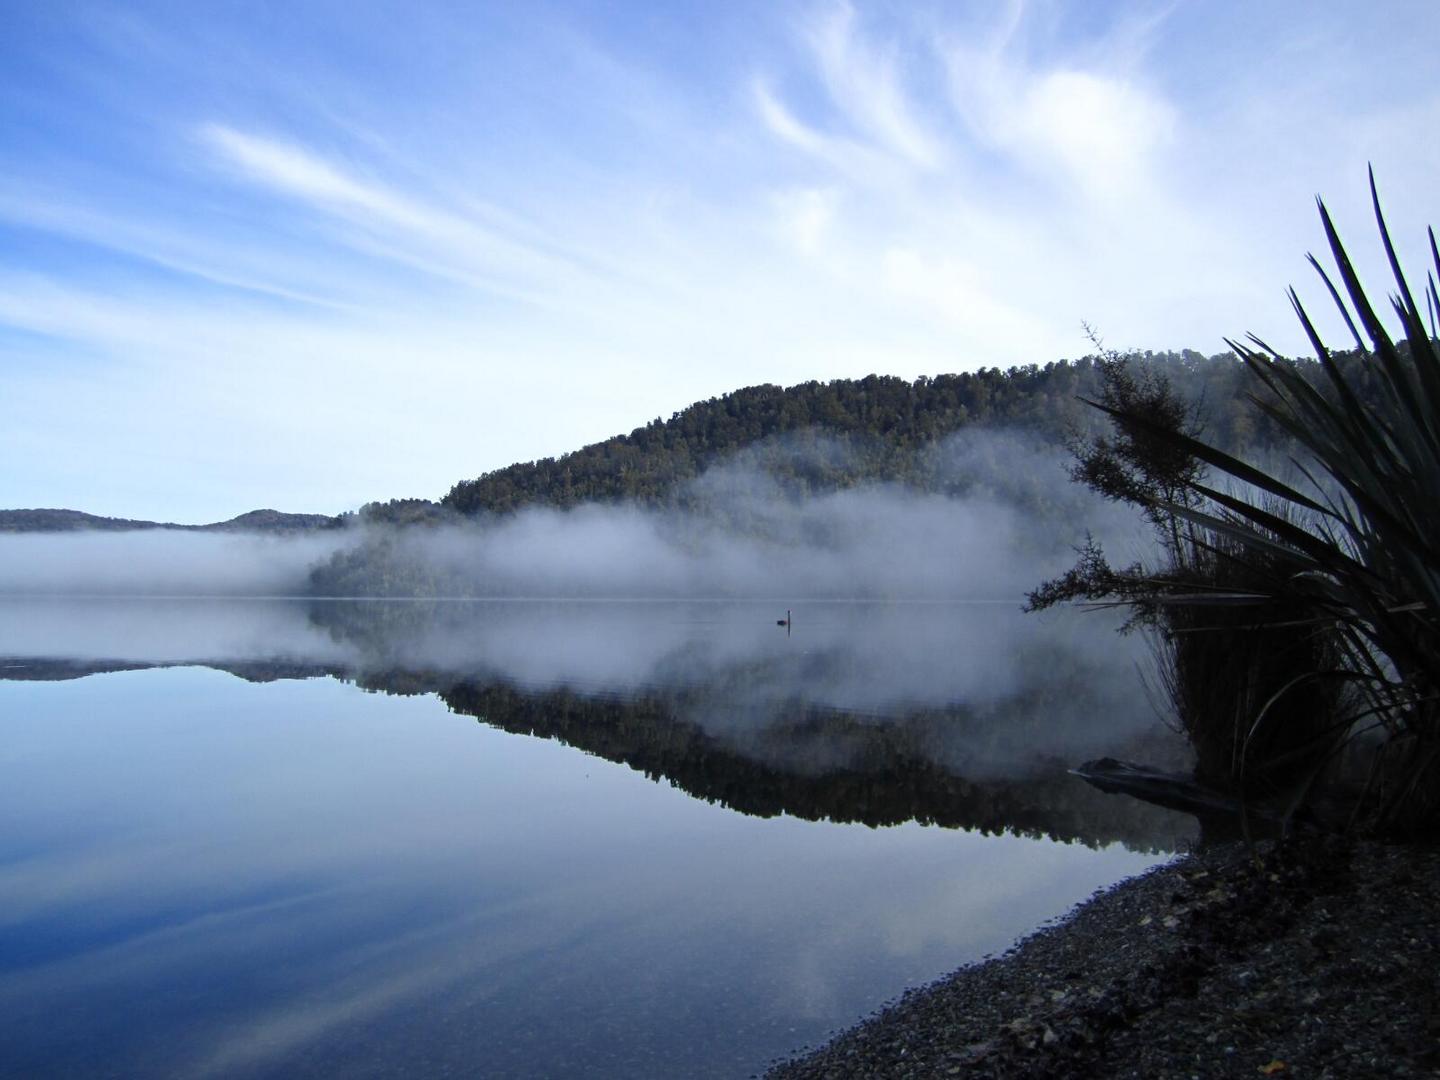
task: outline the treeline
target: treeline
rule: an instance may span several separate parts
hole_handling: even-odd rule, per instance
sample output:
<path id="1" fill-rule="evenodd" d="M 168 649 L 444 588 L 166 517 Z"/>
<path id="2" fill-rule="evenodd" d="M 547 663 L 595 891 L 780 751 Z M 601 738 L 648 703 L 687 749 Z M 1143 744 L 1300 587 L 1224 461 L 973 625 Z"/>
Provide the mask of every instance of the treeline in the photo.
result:
<path id="1" fill-rule="evenodd" d="M 441 504 L 465 516 L 510 512 L 529 505 L 567 507 L 586 502 L 630 501 L 648 505 L 684 501 L 685 483 L 743 450 L 757 466 L 799 495 L 875 481 L 892 481 L 927 488 L 925 451 L 940 439 L 969 426 L 1000 427 L 1032 432 L 1057 442 L 1095 422 L 1077 399 L 1096 395 L 1099 384 L 1096 358 L 920 378 L 912 382 L 891 375 L 807 383 L 786 388 L 770 385 L 752 387 L 697 403 L 665 419 L 560 456 L 511 465 L 454 485 Z M 1161 368 L 1176 388 L 1203 411 L 1207 428 L 1222 445 L 1242 452 L 1273 438 L 1260 416 L 1242 406 L 1243 365 L 1230 353 L 1207 357 L 1189 350 L 1179 353 L 1142 353 L 1131 359 L 1140 368 Z M 844 454 L 812 453 L 817 435 L 844 448 Z M 385 506 L 371 506 L 371 519 L 389 520 Z"/>

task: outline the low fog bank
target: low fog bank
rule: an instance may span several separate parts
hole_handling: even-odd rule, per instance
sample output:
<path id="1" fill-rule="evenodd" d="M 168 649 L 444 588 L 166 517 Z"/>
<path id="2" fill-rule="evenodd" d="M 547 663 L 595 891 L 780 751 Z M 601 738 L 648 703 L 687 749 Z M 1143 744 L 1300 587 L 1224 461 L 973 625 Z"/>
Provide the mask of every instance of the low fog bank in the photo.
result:
<path id="1" fill-rule="evenodd" d="M 695 597 L 852 598 L 906 600 L 1018 600 L 1041 581 L 1069 567 L 1087 529 L 1101 537 L 1120 558 L 1141 551 L 1146 537 L 1133 511 L 1103 501 L 1069 480 L 1063 448 L 1013 432 L 978 431 L 961 433 L 916 455 L 908 467 L 913 483 L 875 482 L 809 495 L 804 478 L 819 472 L 865 477 L 869 462 L 851 461 L 860 451 L 835 441 L 810 439 L 799 445 L 767 445 L 710 470 L 678 493 L 675 507 L 660 509 L 624 504 L 587 504 L 570 509 L 535 507 L 492 521 L 434 527 L 370 528 L 364 544 L 333 559 L 313 580 L 323 595 L 445 595 L 495 597 Z"/>
<path id="2" fill-rule="evenodd" d="M 1102 538 L 1117 560 L 1128 561 L 1145 547 L 1145 534 L 1132 510 L 1102 501 L 1067 478 L 1067 453 L 1052 442 L 1012 431 L 964 431 L 934 446 L 900 450 L 881 443 L 859 445 L 811 433 L 758 443 L 678 490 L 667 507 L 591 503 L 568 509 L 535 506 L 504 517 L 447 524 L 365 525 L 298 535 L 148 531 L 0 535 L 0 594 L 119 596 L 408 596 L 629 598 L 763 597 L 792 602 L 820 598 L 1019 601 L 1027 590 L 1070 566 L 1086 530 Z"/>
<path id="3" fill-rule="evenodd" d="M 307 593 L 312 569 L 362 538 L 338 530 L 296 536 L 250 533 L 207 533 L 159 529 L 138 531 L 0 535 L 0 594 L 43 596 L 74 595 L 101 596 L 293 596 Z"/>
<path id="4" fill-rule="evenodd" d="M 956 500 L 877 487 L 820 496 L 800 504 L 773 504 L 765 515 L 749 519 L 763 531 L 744 534 L 725 521 L 676 517 L 631 507 L 586 506 L 571 510 L 531 509 L 490 527 L 450 527 L 401 533 L 388 556 L 403 566 L 414 566 L 447 591 L 460 595 L 533 597 L 717 597 L 952 599 L 1016 597 L 1036 582 L 1028 549 L 1033 539 L 1013 509 L 1000 503 Z"/>

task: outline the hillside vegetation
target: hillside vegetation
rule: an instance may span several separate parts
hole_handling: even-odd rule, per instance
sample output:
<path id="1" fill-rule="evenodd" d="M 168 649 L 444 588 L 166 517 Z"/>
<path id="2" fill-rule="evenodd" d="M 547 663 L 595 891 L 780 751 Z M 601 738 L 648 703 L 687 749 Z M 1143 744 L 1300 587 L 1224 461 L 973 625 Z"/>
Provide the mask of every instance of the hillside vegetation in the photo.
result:
<path id="1" fill-rule="evenodd" d="M 1021 429 L 1060 443 L 1077 427 L 1095 423 L 1076 399 L 1098 393 L 1097 358 L 919 378 L 913 382 L 890 376 L 750 387 L 697 403 L 665 419 L 560 456 L 511 465 L 454 485 L 441 504 L 465 516 L 506 512 L 537 504 L 566 508 L 583 502 L 627 500 L 647 505 L 685 501 L 684 483 L 744 450 L 748 463 L 770 474 L 794 494 L 809 494 L 871 481 L 892 481 L 929 489 L 923 452 L 943 437 L 970 426 Z M 1131 359 L 1140 368 L 1161 368 L 1181 395 L 1200 404 L 1209 430 L 1222 445 L 1241 451 L 1266 438 L 1253 411 L 1239 407 L 1244 368 L 1232 353 L 1209 357 L 1188 350 L 1181 353 L 1143 353 Z M 828 457 L 802 452 L 818 436 L 843 444 L 846 454 Z M 383 520 L 395 518 L 386 505 L 372 504 L 368 515 Z"/>

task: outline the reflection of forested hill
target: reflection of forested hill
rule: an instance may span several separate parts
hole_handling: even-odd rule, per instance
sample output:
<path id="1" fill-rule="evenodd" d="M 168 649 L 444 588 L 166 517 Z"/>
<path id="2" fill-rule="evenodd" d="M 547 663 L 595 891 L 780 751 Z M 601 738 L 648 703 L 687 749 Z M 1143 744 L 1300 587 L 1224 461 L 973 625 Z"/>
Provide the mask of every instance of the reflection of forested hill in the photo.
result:
<path id="1" fill-rule="evenodd" d="M 229 673 L 250 682 L 270 682 L 285 679 L 317 678 L 336 674 L 332 669 L 313 664 L 278 661 L 213 661 L 199 660 L 168 663 L 152 663 L 116 660 L 79 660 L 64 658 L 0 658 L 0 680 L 17 681 L 63 681 L 107 673 L 187 666 L 207 667 Z"/>
<path id="2" fill-rule="evenodd" d="M 705 725 L 687 717 L 712 714 L 718 699 L 706 688 L 660 690 L 624 697 L 582 695 L 571 691 L 528 692 L 500 682 L 474 682 L 441 670 L 391 670 L 360 673 L 278 660 L 197 663 L 255 682 L 333 676 L 376 692 L 404 695 L 435 693 L 455 712 L 511 733 L 555 740 L 670 783 L 693 796 L 755 816 L 786 814 L 802 818 L 883 826 L 912 821 L 991 833 L 1004 831 L 1096 845 L 1118 842 L 1139 850 L 1175 850 L 1194 833 L 1190 819 L 1126 798 L 1105 796 L 1065 771 L 1072 762 L 1043 758 L 970 777 L 946 759 L 945 744 L 959 740 L 984 760 L 985 747 L 971 746 L 995 728 L 995 717 L 976 718 L 960 710 L 935 710 L 902 719 L 879 719 L 791 702 L 754 724 Z M 112 661 L 0 658 L 0 680 L 64 680 L 111 672 L 183 665 Z"/>
<path id="3" fill-rule="evenodd" d="M 116 661 L 82 661 L 78 659 L 18 658 L 0 658 L 0 680 L 13 681 L 64 681 L 93 675 L 113 672 L 145 669 L 155 665 L 136 662 Z"/>
<path id="4" fill-rule="evenodd" d="M 453 710 L 507 731 L 555 739 L 599 757 L 628 765 L 655 780 L 666 780 L 693 796 L 756 816 L 787 814 L 802 818 L 884 826 L 912 821 L 991 833 L 1006 832 L 1100 845 L 1117 842 L 1142 850 L 1175 850 L 1194 834 L 1191 820 L 1132 800 L 1105 796 L 1066 771 L 1066 763 L 1051 760 L 1014 778 L 967 779 L 936 763 L 924 743 L 933 723 L 878 720 L 797 705 L 785 722 L 760 729 L 742 748 L 678 717 L 674 701 L 657 694 L 630 700 L 595 699 L 563 691 L 531 695 L 506 686 L 461 683 L 439 694 Z M 365 684 L 383 689 L 385 679 L 367 677 Z"/>

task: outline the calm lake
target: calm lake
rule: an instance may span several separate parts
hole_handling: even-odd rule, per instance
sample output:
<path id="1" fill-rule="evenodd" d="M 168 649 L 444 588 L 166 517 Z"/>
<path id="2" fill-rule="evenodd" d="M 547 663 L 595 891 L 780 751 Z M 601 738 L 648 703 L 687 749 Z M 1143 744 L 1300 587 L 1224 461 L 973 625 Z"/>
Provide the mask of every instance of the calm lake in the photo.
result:
<path id="1" fill-rule="evenodd" d="M 1194 835 L 1193 820 L 1093 790 L 1064 770 L 1103 753 L 1164 763 L 1181 757 L 1142 689 L 1135 646 L 1100 615 L 1022 616 L 1015 605 L 797 604 L 791 628 L 775 625 L 786 605 L 749 603 L 0 600 L 0 1072 L 7 1076 L 229 1076 L 745 1077 L 879 1008 L 904 990 L 1006 947 L 1099 889 L 1165 859 Z"/>

